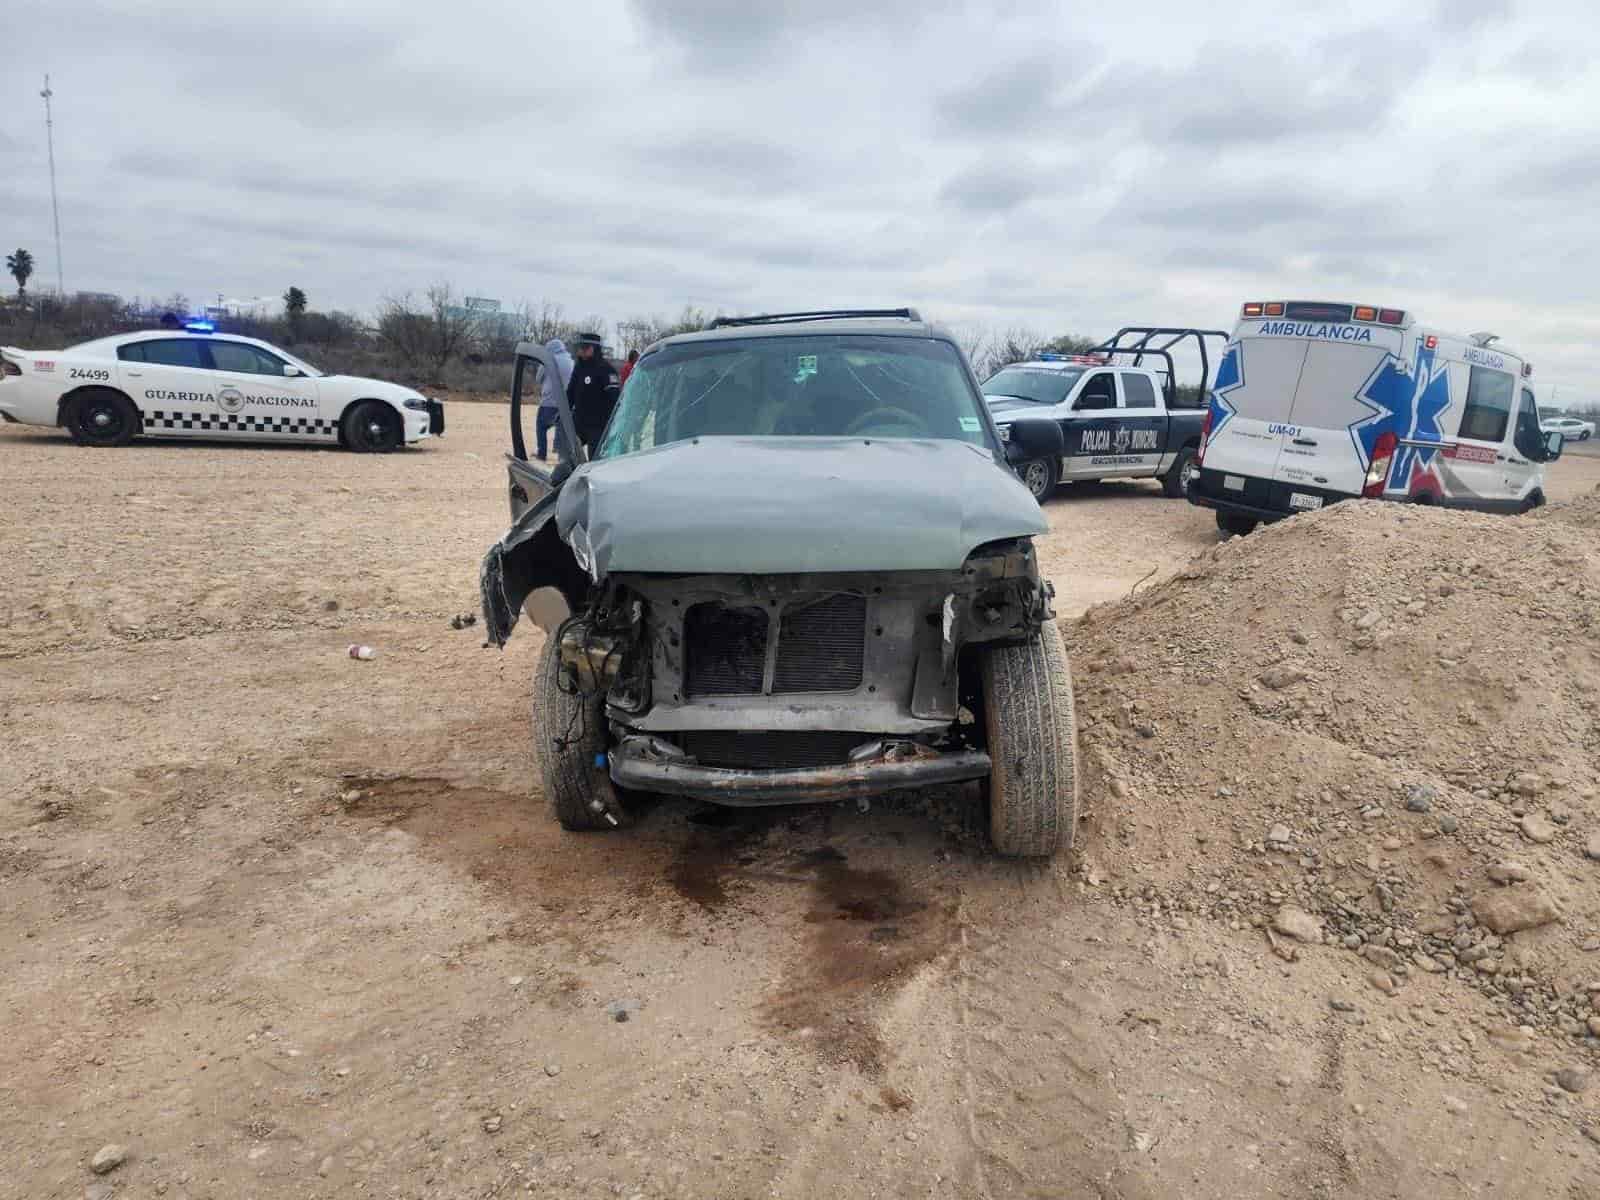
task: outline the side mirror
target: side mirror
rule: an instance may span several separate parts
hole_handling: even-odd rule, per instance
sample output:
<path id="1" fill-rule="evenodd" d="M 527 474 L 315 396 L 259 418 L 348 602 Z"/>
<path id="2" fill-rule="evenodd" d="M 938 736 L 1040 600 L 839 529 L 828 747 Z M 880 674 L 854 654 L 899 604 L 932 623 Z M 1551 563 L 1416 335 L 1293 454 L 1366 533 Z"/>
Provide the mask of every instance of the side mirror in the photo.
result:
<path id="1" fill-rule="evenodd" d="M 1006 456 L 1009 462 L 1018 463 L 1035 459 L 1060 457 L 1064 449 L 1064 438 L 1061 428 L 1055 421 L 1041 418 L 1021 418 L 1009 423 L 1009 436 L 1006 442 Z"/>
<path id="2" fill-rule="evenodd" d="M 1552 431 L 1545 434 L 1544 443 L 1546 461 L 1552 461 L 1560 457 L 1564 442 L 1564 434 L 1558 431 Z"/>
<path id="3" fill-rule="evenodd" d="M 284 376 L 289 377 L 299 377 L 302 373 L 298 367 L 292 364 L 284 364 L 283 369 Z"/>

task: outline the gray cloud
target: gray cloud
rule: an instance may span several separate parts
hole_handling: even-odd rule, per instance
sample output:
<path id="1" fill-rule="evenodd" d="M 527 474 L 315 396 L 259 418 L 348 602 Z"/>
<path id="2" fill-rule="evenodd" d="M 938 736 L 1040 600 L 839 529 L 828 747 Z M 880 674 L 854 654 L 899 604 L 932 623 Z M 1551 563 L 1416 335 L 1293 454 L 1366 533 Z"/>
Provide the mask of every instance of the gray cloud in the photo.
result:
<path id="1" fill-rule="evenodd" d="M 1040 182 L 1028 173 L 1014 169 L 1000 163 L 987 163 L 959 173 L 945 183 L 938 194 L 941 202 L 963 213 L 978 217 L 1009 212 L 1022 204 L 1038 191 Z"/>
<path id="2" fill-rule="evenodd" d="M 581 9 L 461 0 L 446 11 L 411 0 L 281 0 L 269 8 L 160 9 L 108 0 L 11 0 L 6 27 L 11 71 L 0 80 L 0 244 L 28 246 L 53 277 L 49 195 L 37 75 L 53 73 L 66 284 L 130 294 L 274 295 L 297 283 L 320 305 L 369 310 L 381 296 L 448 277 L 463 291 L 605 313 L 908 302 L 956 320 L 1098 334 L 1135 322 L 1227 324 L 1249 294 L 1341 295 L 1402 305 L 1445 327 L 1494 328 L 1538 354 L 1540 378 L 1582 395 L 1600 296 L 1600 244 L 1590 230 L 1600 175 L 1600 30 L 1577 0 L 1518 6 L 1482 1 L 1414 11 L 1385 0 L 1351 0 L 1338 11 L 1292 0 L 1218 19 L 1202 6 L 1154 0 L 1136 12 L 1018 0 L 704 2 L 597 0 Z"/>

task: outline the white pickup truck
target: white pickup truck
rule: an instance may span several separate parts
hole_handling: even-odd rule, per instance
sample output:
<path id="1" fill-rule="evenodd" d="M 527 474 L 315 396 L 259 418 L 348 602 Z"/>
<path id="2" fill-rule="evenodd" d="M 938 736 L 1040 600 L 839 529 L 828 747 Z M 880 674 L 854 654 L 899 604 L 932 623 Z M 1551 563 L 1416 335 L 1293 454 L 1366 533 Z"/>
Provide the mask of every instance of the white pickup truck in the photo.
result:
<path id="1" fill-rule="evenodd" d="M 1127 327 L 1103 344 L 1082 355 L 1047 355 L 1001 368 L 982 385 L 990 410 L 1003 439 L 1010 421 L 1022 416 L 1051 418 L 1061 425 L 1064 441 L 1062 457 L 1025 460 L 1017 466 L 1018 475 L 1041 504 L 1060 483 L 1119 478 L 1160 478 L 1168 498 L 1183 498 L 1187 475 L 1200 443 L 1205 414 L 1204 387 L 1185 397 L 1177 387 L 1171 350 L 1191 337 L 1197 343 L 1202 384 L 1210 377 L 1206 338 L 1227 339 L 1222 331 L 1161 327 Z"/>

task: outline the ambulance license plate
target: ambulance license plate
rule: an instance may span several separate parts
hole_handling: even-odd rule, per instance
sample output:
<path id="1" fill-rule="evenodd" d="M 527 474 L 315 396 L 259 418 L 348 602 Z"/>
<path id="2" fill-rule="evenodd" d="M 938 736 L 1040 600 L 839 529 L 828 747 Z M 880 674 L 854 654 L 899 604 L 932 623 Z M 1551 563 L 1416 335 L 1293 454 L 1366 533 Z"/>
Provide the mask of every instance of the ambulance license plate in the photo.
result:
<path id="1" fill-rule="evenodd" d="M 1323 504 L 1323 497 L 1299 493 L 1291 493 L 1289 503 L 1291 509 L 1300 510 L 1313 510 L 1320 509 Z"/>
<path id="2" fill-rule="evenodd" d="M 1243 491 L 1245 482 L 1243 477 L 1231 475 L 1224 475 L 1223 486 L 1227 490 Z"/>

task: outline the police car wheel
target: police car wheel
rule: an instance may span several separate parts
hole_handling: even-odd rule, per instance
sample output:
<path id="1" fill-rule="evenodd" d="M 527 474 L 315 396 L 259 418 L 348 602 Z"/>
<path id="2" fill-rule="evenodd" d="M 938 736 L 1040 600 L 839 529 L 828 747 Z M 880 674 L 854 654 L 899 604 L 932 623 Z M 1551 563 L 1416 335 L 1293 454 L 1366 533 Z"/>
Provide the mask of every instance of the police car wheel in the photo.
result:
<path id="1" fill-rule="evenodd" d="M 547 637 L 535 671 L 532 723 L 534 754 L 549 810 L 563 828 L 572 831 L 608 830 L 629 823 L 623 792 L 612 783 L 603 760 L 608 748 L 604 695 L 585 696 L 563 689 L 556 636 Z"/>
<path id="2" fill-rule="evenodd" d="M 1019 476 L 1035 499 L 1041 503 L 1052 495 L 1057 483 L 1057 468 L 1053 459 L 1038 459 L 1024 463 L 1019 469 Z"/>
<path id="3" fill-rule="evenodd" d="M 1177 457 L 1162 480 L 1165 497 L 1177 499 L 1185 497 L 1188 478 L 1194 458 L 1193 449 L 1185 448 L 1179 452 Z"/>
<path id="4" fill-rule="evenodd" d="M 1074 699 L 1069 659 L 1058 626 L 1047 620 L 1038 636 L 1021 645 L 994 647 L 981 652 L 981 717 L 987 750 L 993 763 L 987 783 L 990 835 L 997 853 L 1010 857 L 1046 857 L 1072 845 L 1075 832 L 1078 785 L 1077 744 Z"/>
<path id="5" fill-rule="evenodd" d="M 130 401 L 119 393 L 104 389 L 90 389 L 81 393 L 72 401 L 66 422 L 69 433 L 79 444 L 100 447 L 124 446 L 137 433 L 139 425 L 138 412 Z"/>
<path id="6" fill-rule="evenodd" d="M 357 452 L 380 453 L 393 451 L 403 443 L 403 429 L 399 416 L 387 405 L 372 400 L 357 405 L 347 413 L 344 419 L 344 431 L 346 446 Z"/>

